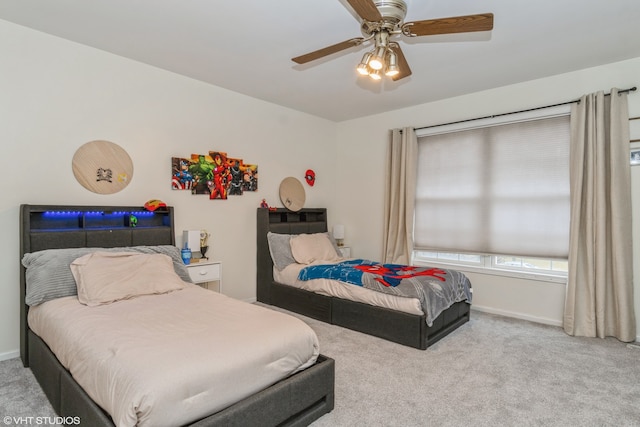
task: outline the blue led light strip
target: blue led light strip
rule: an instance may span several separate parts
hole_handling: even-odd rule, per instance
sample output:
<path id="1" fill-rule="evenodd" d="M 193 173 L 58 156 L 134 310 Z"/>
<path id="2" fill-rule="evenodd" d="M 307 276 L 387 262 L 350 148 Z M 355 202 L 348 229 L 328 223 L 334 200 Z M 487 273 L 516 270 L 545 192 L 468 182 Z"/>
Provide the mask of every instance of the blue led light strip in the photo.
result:
<path id="1" fill-rule="evenodd" d="M 67 218 L 76 217 L 80 215 L 93 216 L 107 216 L 105 217 L 118 216 L 129 215 L 131 214 L 137 216 L 153 216 L 155 212 L 145 211 L 134 211 L 130 212 L 122 211 L 106 213 L 103 211 L 85 211 L 87 212 L 79 211 L 45 211 L 42 215 L 55 217 L 60 218 Z"/>

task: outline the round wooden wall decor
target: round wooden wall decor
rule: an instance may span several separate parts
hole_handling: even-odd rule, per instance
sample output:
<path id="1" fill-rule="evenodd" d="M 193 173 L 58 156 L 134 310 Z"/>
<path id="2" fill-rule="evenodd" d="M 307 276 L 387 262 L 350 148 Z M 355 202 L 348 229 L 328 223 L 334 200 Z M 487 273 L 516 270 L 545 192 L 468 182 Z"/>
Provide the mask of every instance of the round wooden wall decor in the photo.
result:
<path id="1" fill-rule="evenodd" d="M 86 143 L 79 148 L 74 155 L 72 162 L 73 172 L 77 181 L 85 188 L 95 193 L 102 194 L 112 194 L 122 190 L 128 185 L 133 176 L 133 164 L 131 159 L 125 150 L 118 145 L 109 141 L 99 140 Z"/>
<path id="2" fill-rule="evenodd" d="M 298 211 L 303 208 L 306 198 L 305 191 L 300 181 L 293 177 L 286 177 L 281 183 L 279 189 L 279 194 L 281 201 L 286 208 L 292 211 Z"/>

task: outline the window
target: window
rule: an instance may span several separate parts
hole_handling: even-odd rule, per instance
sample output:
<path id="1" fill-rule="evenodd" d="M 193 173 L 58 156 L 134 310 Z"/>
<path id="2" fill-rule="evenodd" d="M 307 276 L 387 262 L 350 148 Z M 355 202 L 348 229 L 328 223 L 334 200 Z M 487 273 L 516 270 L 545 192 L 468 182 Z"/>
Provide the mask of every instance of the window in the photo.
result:
<path id="1" fill-rule="evenodd" d="M 418 167 L 414 232 L 415 260 L 429 260 L 503 270 L 532 271 L 537 273 L 566 274 L 569 234 L 569 116 L 567 111 L 545 111 L 542 117 L 509 117 L 510 122 L 468 123 L 466 128 L 433 128 L 418 134 Z"/>
<path id="2" fill-rule="evenodd" d="M 460 265 L 483 266 L 485 263 L 482 255 L 474 254 L 451 253 L 443 252 L 415 251 L 414 258 L 422 260 L 430 260 Z"/>
<path id="3" fill-rule="evenodd" d="M 502 255 L 492 257 L 493 267 L 498 268 L 503 268 L 509 270 L 514 270 L 531 271 L 539 273 L 560 274 L 566 275 L 568 271 L 568 261 L 565 259 L 563 260 L 557 259 L 527 258 Z"/>
<path id="4" fill-rule="evenodd" d="M 564 283 L 568 270 L 568 261 L 564 259 L 549 259 L 543 258 L 521 257 L 505 255 L 471 254 L 423 251 L 417 250 L 413 252 L 413 264 L 431 265 L 444 264 L 453 266 L 457 269 L 471 271 L 489 270 L 494 274 L 513 276 L 522 275 L 528 277 L 534 276 L 547 281 L 556 281 Z"/>

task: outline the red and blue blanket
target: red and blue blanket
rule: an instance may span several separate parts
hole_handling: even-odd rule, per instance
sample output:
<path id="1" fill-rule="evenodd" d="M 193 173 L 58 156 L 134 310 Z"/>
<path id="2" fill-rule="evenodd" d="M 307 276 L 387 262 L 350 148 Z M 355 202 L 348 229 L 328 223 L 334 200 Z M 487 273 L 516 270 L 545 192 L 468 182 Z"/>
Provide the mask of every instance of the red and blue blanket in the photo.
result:
<path id="1" fill-rule="evenodd" d="M 431 326 L 440 313 L 456 302 L 463 301 L 471 303 L 472 297 L 471 283 L 463 273 L 454 270 L 393 264 L 384 264 L 362 259 L 352 259 L 333 264 L 313 265 L 304 268 L 299 272 L 298 280 L 328 279 L 336 280 L 396 296 L 415 298 L 419 299 L 426 316 L 427 325 Z"/>

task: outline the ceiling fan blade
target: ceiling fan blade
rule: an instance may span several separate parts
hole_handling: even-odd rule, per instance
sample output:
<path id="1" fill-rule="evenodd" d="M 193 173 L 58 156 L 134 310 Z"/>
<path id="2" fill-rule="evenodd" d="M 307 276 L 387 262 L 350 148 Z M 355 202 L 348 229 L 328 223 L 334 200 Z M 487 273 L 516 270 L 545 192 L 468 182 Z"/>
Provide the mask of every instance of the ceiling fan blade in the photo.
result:
<path id="1" fill-rule="evenodd" d="M 461 16 L 428 20 L 409 22 L 402 25 L 402 33 L 406 36 L 414 37 L 419 36 L 435 35 L 457 33 L 484 31 L 488 31 L 493 29 L 493 13 L 487 13 L 481 14 Z"/>
<path id="2" fill-rule="evenodd" d="M 413 73 L 411 70 L 400 46 L 396 43 L 393 43 L 389 46 L 397 56 L 399 71 L 397 75 L 390 77 L 395 81 L 396 81 L 409 76 Z"/>
<path id="3" fill-rule="evenodd" d="M 379 11 L 374 4 L 372 0 L 347 0 L 347 1 L 359 16 L 363 19 L 367 21 L 375 22 L 380 21 L 383 19 Z"/>
<path id="4" fill-rule="evenodd" d="M 311 52 L 291 59 L 295 62 L 299 64 L 304 64 L 311 61 L 321 58 L 351 47 L 360 45 L 364 40 L 364 38 L 354 38 Z"/>

